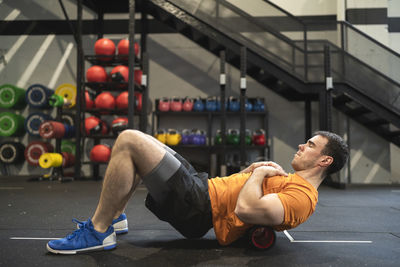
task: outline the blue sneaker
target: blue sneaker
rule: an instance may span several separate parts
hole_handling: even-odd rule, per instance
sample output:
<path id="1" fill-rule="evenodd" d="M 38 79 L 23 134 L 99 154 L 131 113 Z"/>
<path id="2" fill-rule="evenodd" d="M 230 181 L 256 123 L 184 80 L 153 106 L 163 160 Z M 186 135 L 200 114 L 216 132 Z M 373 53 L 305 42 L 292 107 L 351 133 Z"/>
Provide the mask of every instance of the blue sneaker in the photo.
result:
<path id="1" fill-rule="evenodd" d="M 127 233 L 128 231 L 128 224 L 127 217 L 125 213 L 122 213 L 118 218 L 113 220 L 112 222 L 112 226 L 114 227 L 115 232 L 117 235 Z"/>
<path id="2" fill-rule="evenodd" d="M 127 218 L 125 213 L 122 213 L 118 218 L 113 220 L 112 222 L 112 226 L 114 227 L 115 232 L 117 235 L 127 233 L 128 231 L 128 223 Z M 78 230 L 84 222 L 83 222 L 76 220 L 74 221 L 78 224 L 77 225 Z"/>
<path id="3" fill-rule="evenodd" d="M 79 223 L 80 227 L 75 231 L 71 234 L 64 238 L 56 240 L 52 240 L 47 243 L 47 250 L 53 253 L 60 254 L 75 254 L 78 252 L 84 252 L 96 250 L 108 250 L 112 249 L 116 247 L 116 235 L 112 226 L 109 227 L 105 233 L 97 232 L 94 228 L 92 221 L 89 219 L 85 222 L 79 222 L 75 220 L 73 222 Z"/>

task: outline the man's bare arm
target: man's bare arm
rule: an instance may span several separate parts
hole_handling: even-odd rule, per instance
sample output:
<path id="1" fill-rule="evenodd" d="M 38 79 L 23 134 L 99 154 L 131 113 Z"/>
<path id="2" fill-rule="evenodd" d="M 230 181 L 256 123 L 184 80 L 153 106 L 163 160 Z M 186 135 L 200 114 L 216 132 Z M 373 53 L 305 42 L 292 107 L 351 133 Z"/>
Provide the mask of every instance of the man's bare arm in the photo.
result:
<path id="1" fill-rule="evenodd" d="M 239 194 L 235 210 L 235 214 L 245 223 L 261 225 L 278 225 L 282 223 L 284 218 L 284 208 L 277 194 L 271 194 L 263 195 L 262 186 L 264 178 L 279 175 L 287 176 L 286 172 L 284 172 L 280 166 L 270 161 L 269 166 L 264 165 L 254 169 L 252 174 L 241 190 Z"/>

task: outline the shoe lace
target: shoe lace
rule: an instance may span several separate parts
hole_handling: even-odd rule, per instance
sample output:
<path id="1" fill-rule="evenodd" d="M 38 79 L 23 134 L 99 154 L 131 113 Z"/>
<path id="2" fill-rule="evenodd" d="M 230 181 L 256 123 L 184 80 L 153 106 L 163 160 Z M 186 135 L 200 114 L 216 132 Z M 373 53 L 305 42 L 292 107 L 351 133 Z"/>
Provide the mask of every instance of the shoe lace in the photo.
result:
<path id="1" fill-rule="evenodd" d="M 82 227 L 80 226 L 84 226 L 82 225 L 86 223 L 87 222 L 76 220 L 78 219 L 72 219 L 72 223 L 73 222 L 77 224 L 80 229 Z"/>
<path id="2" fill-rule="evenodd" d="M 69 241 L 70 240 L 76 237 L 79 238 L 80 235 L 87 229 L 89 229 L 88 226 L 87 222 L 83 222 L 76 219 L 73 219 L 72 221 L 77 224 L 78 224 L 79 228 L 66 237 Z"/>

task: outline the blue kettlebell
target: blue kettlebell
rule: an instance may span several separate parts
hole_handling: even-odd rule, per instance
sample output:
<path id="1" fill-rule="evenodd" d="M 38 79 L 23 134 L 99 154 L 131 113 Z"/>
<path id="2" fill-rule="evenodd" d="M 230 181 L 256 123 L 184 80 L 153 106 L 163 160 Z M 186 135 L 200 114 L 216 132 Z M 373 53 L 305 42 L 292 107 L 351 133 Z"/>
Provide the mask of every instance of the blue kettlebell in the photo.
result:
<path id="1" fill-rule="evenodd" d="M 264 102 L 261 100 L 263 99 L 257 98 L 255 102 L 254 101 L 253 110 L 259 112 L 263 112 L 265 109 Z"/>
<path id="2" fill-rule="evenodd" d="M 188 138 L 189 144 L 194 144 L 194 141 L 196 134 L 197 129 L 192 129 L 192 130 L 189 134 Z"/>
<path id="3" fill-rule="evenodd" d="M 208 111 L 215 112 L 217 109 L 217 102 L 215 97 L 209 97 L 208 99 L 207 97 L 205 109 Z"/>
<path id="4" fill-rule="evenodd" d="M 204 104 L 202 100 L 203 99 L 198 98 L 194 103 L 193 107 L 193 111 L 197 111 L 200 112 L 204 110 Z"/>
<path id="5" fill-rule="evenodd" d="M 199 130 L 195 129 L 193 129 L 191 135 L 191 144 L 196 145 L 201 145 L 201 136 L 199 132 Z"/>
<path id="6" fill-rule="evenodd" d="M 190 144 L 190 131 L 188 129 L 184 129 L 183 131 L 182 129 L 182 136 L 181 143 L 182 145 L 186 145 Z"/>
<path id="7" fill-rule="evenodd" d="M 245 105 L 245 110 L 248 112 L 252 111 L 253 107 L 252 103 L 247 99 L 246 98 Z"/>
<path id="8" fill-rule="evenodd" d="M 236 112 L 240 110 L 240 103 L 237 98 L 231 97 L 230 96 L 228 107 L 229 105 L 229 110 L 233 112 Z"/>
<path id="9" fill-rule="evenodd" d="M 201 130 L 199 132 L 199 137 L 200 145 L 206 145 L 206 136 L 205 131 Z"/>

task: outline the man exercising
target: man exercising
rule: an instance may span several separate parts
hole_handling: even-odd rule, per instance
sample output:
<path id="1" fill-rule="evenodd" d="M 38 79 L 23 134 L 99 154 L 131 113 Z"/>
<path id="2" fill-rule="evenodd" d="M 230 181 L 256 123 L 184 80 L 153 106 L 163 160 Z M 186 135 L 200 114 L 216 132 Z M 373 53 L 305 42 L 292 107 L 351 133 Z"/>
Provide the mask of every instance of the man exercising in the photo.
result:
<path id="1" fill-rule="evenodd" d="M 279 231 L 293 228 L 306 221 L 314 211 L 318 198 L 317 189 L 326 175 L 333 173 L 341 169 L 347 160 L 349 152 L 346 144 L 341 137 L 333 133 L 320 131 L 305 143 L 298 146 L 298 150 L 291 163 L 295 173 L 289 175 L 275 162 L 256 162 L 240 172 L 226 177 L 209 179 L 205 173 L 199 173 L 180 155 L 151 136 L 136 130 L 125 130 L 118 137 L 112 150 L 111 158 L 106 171 L 99 202 L 93 217 L 85 222 L 76 221 L 79 228 L 67 237 L 48 242 L 47 248 L 50 252 L 64 254 L 73 254 L 86 251 L 111 249 L 116 247 L 116 234 L 129 231 L 124 211 L 128 201 L 142 179 L 149 192 L 145 204 L 158 218 L 169 223 L 186 238 L 200 238 L 213 228 L 218 242 L 222 245 L 227 245 L 238 239 L 253 225 L 263 225 L 270 226 Z"/>

